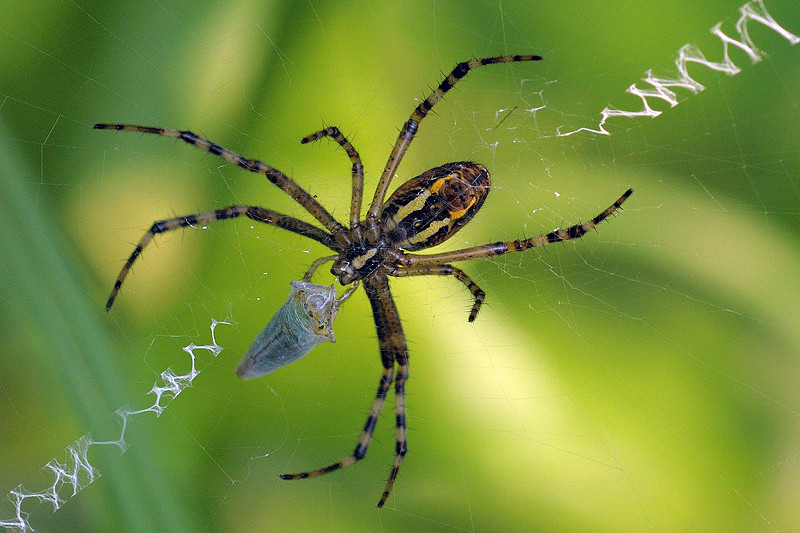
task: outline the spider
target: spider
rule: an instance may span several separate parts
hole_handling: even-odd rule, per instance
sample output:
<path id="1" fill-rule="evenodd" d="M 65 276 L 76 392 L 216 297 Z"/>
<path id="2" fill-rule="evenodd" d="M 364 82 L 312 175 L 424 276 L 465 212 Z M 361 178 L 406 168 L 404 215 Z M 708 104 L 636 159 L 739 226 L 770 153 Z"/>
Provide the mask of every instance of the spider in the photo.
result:
<path id="1" fill-rule="evenodd" d="M 279 476 L 286 480 L 316 477 L 351 465 L 365 457 L 390 386 L 394 383 L 395 431 L 395 456 L 385 488 L 378 503 L 381 508 L 390 494 L 407 450 L 405 385 L 409 375 L 409 356 L 404 332 L 388 281 L 389 276 L 400 277 L 430 275 L 454 277 L 469 289 L 474 301 L 468 316 L 468 322 L 474 321 L 485 298 L 485 292 L 464 272 L 450 263 L 507 254 L 581 237 L 619 209 L 632 192 L 629 188 L 609 207 L 589 221 L 526 239 L 494 242 L 453 251 L 429 254 L 412 253 L 438 245 L 450 238 L 471 220 L 485 201 L 490 189 L 490 175 L 485 167 L 474 162 L 453 162 L 426 171 L 402 184 L 385 200 L 390 184 L 422 121 L 441 98 L 472 70 L 486 65 L 542 60 L 538 55 L 504 55 L 460 62 L 414 111 L 402 128 L 382 173 L 365 217 L 361 220 L 364 172 L 360 155 L 337 127 L 329 127 L 305 137 L 300 142 L 305 144 L 327 137 L 337 142 L 351 160 L 352 189 L 349 228 L 336 220 L 315 198 L 284 173 L 258 160 L 246 158 L 189 131 L 121 124 L 95 124 L 94 129 L 134 131 L 179 139 L 251 172 L 261 174 L 301 205 L 322 227 L 262 207 L 239 205 L 155 222 L 141 239 L 120 271 L 106 305 L 109 311 L 134 262 L 155 235 L 179 228 L 245 216 L 253 220 L 281 228 L 316 241 L 333 251 L 334 255 L 320 258 L 311 265 L 306 279 L 321 265 L 332 260 L 331 272 L 343 286 L 361 282 L 371 305 L 383 368 L 375 398 L 353 452 L 342 459 L 320 469 Z"/>

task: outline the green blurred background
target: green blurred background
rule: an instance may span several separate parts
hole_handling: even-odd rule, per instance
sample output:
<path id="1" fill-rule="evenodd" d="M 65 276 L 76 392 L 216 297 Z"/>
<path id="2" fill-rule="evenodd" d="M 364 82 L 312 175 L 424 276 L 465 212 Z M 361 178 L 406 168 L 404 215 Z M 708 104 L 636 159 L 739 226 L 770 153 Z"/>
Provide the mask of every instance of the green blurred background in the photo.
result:
<path id="1" fill-rule="evenodd" d="M 585 2 L 413 2 L 395 5 L 366 2 L 117 2 L 5 1 L 0 26 L 0 239 L 0 492 L 44 489 L 54 478 L 42 467 L 87 431 L 97 440 L 115 440 L 121 431 L 115 409 L 151 406 L 147 392 L 163 369 L 188 372 L 187 343 L 208 344 L 212 318 L 232 323 L 218 327 L 219 357 L 197 351 L 198 378 L 158 418 L 149 413 L 130 420 L 124 455 L 112 446 L 93 446 L 88 457 L 103 475 L 74 496 L 64 486 L 62 508 L 25 502 L 31 525 L 45 531 L 459 530 L 464 531 L 796 530 L 800 515 L 800 323 L 799 317 L 800 225 L 800 49 L 755 23 L 748 32 L 767 55 L 755 66 L 737 49 L 730 56 L 744 70 L 732 78 L 692 64 L 688 71 L 708 88 L 695 96 L 676 88 L 682 102 L 654 119 L 611 119 L 608 136 L 556 134 L 596 124 L 604 106 L 640 110 L 641 102 L 624 91 L 648 71 L 669 76 L 679 47 L 693 42 L 713 61 L 721 58 L 720 43 L 708 31 L 717 21 L 732 36 L 741 1 L 607 2 L 589 8 Z M 298 208 L 262 179 L 167 138 L 90 130 L 94 122 L 121 122 L 189 129 L 286 171 L 344 220 L 349 208 L 349 162 L 333 143 L 301 146 L 298 139 L 326 124 L 338 125 L 362 152 L 370 195 L 400 127 L 420 98 L 459 60 L 508 53 L 539 53 L 541 63 L 489 67 L 473 73 L 428 118 L 400 170 L 400 180 L 447 161 L 476 159 L 492 169 L 494 189 L 478 217 L 448 247 L 527 236 L 594 216 L 631 185 L 636 191 L 622 213 L 583 241 L 461 266 L 487 291 L 487 304 L 475 324 L 467 324 L 470 295 L 453 279 L 405 278 L 392 283 L 411 349 L 412 376 L 408 386 L 409 452 L 386 508 L 376 511 L 394 449 L 391 408 L 386 411 L 364 462 L 323 478 L 287 483 L 276 475 L 329 464 L 353 449 L 381 372 L 374 329 L 363 291 L 346 304 L 336 322 L 337 343 L 319 347 L 302 361 L 258 381 L 240 382 L 233 372 L 239 358 L 322 246 L 242 219 L 162 236 L 143 255 L 110 315 L 102 307 L 118 270 L 151 221 L 239 203 L 255 204 L 303 217 Z M 767 9 L 785 28 L 800 34 L 797 2 L 767 0 Z M 12 505 L 2 502 L 0 521 L 15 516 Z"/>

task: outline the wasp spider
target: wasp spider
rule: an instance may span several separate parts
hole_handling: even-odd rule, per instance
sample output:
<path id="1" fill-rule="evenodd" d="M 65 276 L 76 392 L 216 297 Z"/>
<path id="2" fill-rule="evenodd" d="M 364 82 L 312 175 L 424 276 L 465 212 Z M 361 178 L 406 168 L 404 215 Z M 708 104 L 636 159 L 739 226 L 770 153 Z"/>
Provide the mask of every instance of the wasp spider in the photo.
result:
<path id="1" fill-rule="evenodd" d="M 352 162 L 352 188 L 349 226 L 344 225 L 303 188 L 281 171 L 255 159 L 249 159 L 188 131 L 118 124 L 96 124 L 95 129 L 134 131 L 179 139 L 251 172 L 261 174 L 301 205 L 318 223 L 314 224 L 264 208 L 250 205 L 239 205 L 155 222 L 139 242 L 118 275 L 105 308 L 110 309 L 126 276 L 144 248 L 157 234 L 184 227 L 243 216 L 293 232 L 318 242 L 330 249 L 335 255 L 322 258 L 313 265 L 314 270 L 321 262 L 332 261 L 331 272 L 343 286 L 358 282 L 362 284 L 371 305 L 379 343 L 382 371 L 375 399 L 353 452 L 342 459 L 320 469 L 280 475 L 287 480 L 315 477 L 349 466 L 365 456 L 390 386 L 394 383 L 395 429 L 395 457 L 385 489 L 377 505 L 382 507 L 391 491 L 407 449 L 405 388 L 409 373 L 409 355 L 401 322 L 387 278 L 425 275 L 452 276 L 468 288 L 474 299 L 467 321 L 475 320 L 486 294 L 470 277 L 452 263 L 516 252 L 581 237 L 618 210 L 633 191 L 628 189 L 606 209 L 587 222 L 526 239 L 495 242 L 447 252 L 427 254 L 412 253 L 428 249 L 446 241 L 472 220 L 486 199 L 490 189 L 490 175 L 485 167 L 475 162 L 453 162 L 428 170 L 404 183 L 386 199 L 390 184 L 422 121 L 449 90 L 472 70 L 490 64 L 537 61 L 542 58 L 534 55 L 508 55 L 467 61 L 458 64 L 428 97 L 418 105 L 402 128 L 382 173 L 365 216 L 362 221 L 363 165 L 358 152 L 336 127 L 329 127 L 303 138 L 302 144 L 328 137 L 337 142 Z"/>

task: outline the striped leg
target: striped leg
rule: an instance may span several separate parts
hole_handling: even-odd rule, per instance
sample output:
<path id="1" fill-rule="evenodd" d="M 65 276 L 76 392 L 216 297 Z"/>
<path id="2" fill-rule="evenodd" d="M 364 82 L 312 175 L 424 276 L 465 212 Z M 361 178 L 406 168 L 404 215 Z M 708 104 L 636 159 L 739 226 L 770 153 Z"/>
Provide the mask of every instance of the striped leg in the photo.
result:
<path id="1" fill-rule="evenodd" d="M 419 104 L 401 130 L 381 176 L 367 215 L 367 222 L 371 232 L 379 222 L 384 200 L 391 181 L 401 161 L 417 132 L 420 122 L 425 118 L 432 108 L 454 85 L 471 71 L 479 67 L 492 64 L 541 60 L 541 56 L 531 55 L 508 55 L 472 60 L 458 64 L 452 71 L 440 84 L 423 102 Z"/>
<path id="2" fill-rule="evenodd" d="M 360 156 L 354 147 L 340 131 L 337 127 L 328 127 L 318 132 L 308 135 L 301 140 L 301 145 L 318 140 L 324 137 L 329 137 L 335 140 L 345 151 L 349 157 L 352 163 L 352 185 L 351 208 L 351 229 L 359 225 L 362 202 L 364 181 L 363 166 Z"/>
<path id="3" fill-rule="evenodd" d="M 399 277 L 429 275 L 434 275 L 453 276 L 467 286 L 474 298 L 474 303 L 469 314 L 468 320 L 470 323 L 474 321 L 485 299 L 485 293 L 468 275 L 458 268 L 448 264 L 427 264 L 406 268 L 396 268 L 390 272 L 390 276 Z"/>
<path id="4" fill-rule="evenodd" d="M 347 238 L 341 224 L 311 195 L 303 189 L 293 180 L 278 170 L 258 160 L 246 158 L 238 154 L 195 134 L 190 131 L 182 131 L 171 129 L 121 124 L 95 124 L 94 129 L 140 132 L 178 139 L 219 157 L 246 170 L 263 175 L 272 183 L 281 189 L 302 206 L 332 234 L 342 243 L 346 243 Z"/>
<path id="5" fill-rule="evenodd" d="M 495 256 L 501 255 L 511 252 L 518 252 L 533 248 L 544 246 L 548 244 L 581 238 L 608 217 L 617 211 L 632 193 L 632 189 L 628 189 L 624 194 L 605 210 L 590 221 L 527 239 L 511 241 L 490 243 L 474 247 L 436 254 L 427 255 L 403 254 L 398 260 L 402 265 L 415 269 L 424 266 Z"/>
<path id="6" fill-rule="evenodd" d="M 396 456 L 385 489 L 377 506 L 379 508 L 383 507 L 392 489 L 404 456 L 407 452 L 406 425 L 405 394 L 405 384 L 408 378 L 408 363 L 398 365 L 398 370 L 397 377 L 395 381 L 395 404 L 396 426 Z"/>
<path id="7" fill-rule="evenodd" d="M 376 397 L 354 452 L 340 461 L 316 470 L 292 474 L 285 474 L 278 476 L 286 480 L 302 479 L 319 476 L 348 466 L 360 460 L 365 456 L 388 391 L 393 379 L 395 361 L 399 369 L 395 387 L 396 433 L 396 457 L 385 489 L 377 506 L 382 507 L 391 491 L 403 457 L 406 453 L 405 383 L 408 377 L 408 352 L 397 309 L 390 292 L 387 278 L 379 274 L 375 274 L 363 280 L 365 290 L 370 301 L 377 330 L 382 361 L 384 368 Z"/>
<path id="8" fill-rule="evenodd" d="M 156 234 L 189 226 L 201 225 L 218 220 L 237 218 L 244 215 L 255 221 L 261 222 L 285 229 L 317 241 L 326 246 L 331 246 L 333 238 L 330 234 L 304 221 L 263 208 L 252 206 L 237 205 L 193 215 L 172 218 L 154 223 L 141 239 L 119 273 L 106 304 L 106 310 L 109 311 L 115 300 L 123 282 L 132 267 L 134 262 Z"/>
<path id="9" fill-rule="evenodd" d="M 367 420 L 357 444 L 352 454 L 337 462 L 325 467 L 316 470 L 303 472 L 292 474 L 282 474 L 278 477 L 285 480 L 291 480 L 315 477 L 332 472 L 353 464 L 363 458 L 366 454 L 381 411 L 385 402 L 386 396 L 393 379 L 393 367 L 384 369 L 380 380 L 375 399 L 368 415 Z"/>
<path id="10" fill-rule="evenodd" d="M 405 385 L 408 378 L 409 359 L 407 346 L 399 314 L 391 293 L 387 277 L 381 274 L 375 274 L 364 279 L 364 288 L 372 307 L 382 360 L 384 367 L 398 365 L 398 373 L 395 382 L 396 444 L 396 456 L 384 491 L 378 503 L 378 508 L 383 506 L 392 489 L 404 456 L 407 452 L 406 429 L 405 396 Z"/>

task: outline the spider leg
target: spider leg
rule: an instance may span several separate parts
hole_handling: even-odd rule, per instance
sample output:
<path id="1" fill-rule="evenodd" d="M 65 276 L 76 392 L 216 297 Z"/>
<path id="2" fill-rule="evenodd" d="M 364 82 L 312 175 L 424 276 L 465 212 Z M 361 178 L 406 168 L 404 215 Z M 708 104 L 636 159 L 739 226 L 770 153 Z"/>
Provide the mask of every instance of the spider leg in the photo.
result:
<path id="1" fill-rule="evenodd" d="M 360 156 L 354 147 L 340 131 L 337 127 L 329 127 L 304 137 L 301 141 L 301 145 L 318 140 L 324 137 L 329 137 L 335 140 L 345 151 L 349 157 L 352 163 L 352 185 L 351 208 L 351 218 L 350 220 L 351 228 L 356 228 L 360 223 L 360 216 L 362 203 L 364 179 L 363 166 Z"/>
<path id="2" fill-rule="evenodd" d="M 106 310 L 109 311 L 115 300 L 124 280 L 131 269 L 134 262 L 140 255 L 146 245 L 153 239 L 156 234 L 189 226 L 194 226 L 219 220 L 236 218 L 244 215 L 253 220 L 276 226 L 315 240 L 328 247 L 332 246 L 334 237 L 326 232 L 306 222 L 261 207 L 237 205 L 193 215 L 183 216 L 155 222 L 140 240 L 118 275 L 111 293 L 106 304 Z"/>
<path id="3" fill-rule="evenodd" d="M 293 180 L 280 171 L 256 159 L 248 159 L 240 155 L 191 132 L 165 128 L 120 124 L 102 124 L 94 124 L 94 129 L 141 132 L 178 139 L 219 157 L 246 170 L 263 175 L 271 182 L 286 193 L 297 202 L 327 229 L 341 244 L 347 244 L 348 238 L 342 225 L 311 195 L 302 188 Z"/>
<path id="4" fill-rule="evenodd" d="M 541 56 L 533 55 L 508 55 L 502 56 L 477 59 L 459 63 L 431 94 L 422 102 L 416 108 L 402 128 L 381 176 L 367 215 L 367 221 L 370 232 L 374 232 L 379 222 L 384 200 L 391 181 L 400 163 L 416 134 L 420 123 L 430 111 L 435 104 L 460 80 L 472 70 L 490 64 L 541 60 Z"/>
<path id="5" fill-rule="evenodd" d="M 281 479 L 292 480 L 319 476 L 348 466 L 362 459 L 366 454 L 388 391 L 393 379 L 395 362 L 399 369 L 395 382 L 396 454 L 387 484 L 377 507 L 383 506 L 391 491 L 407 448 L 406 436 L 405 385 L 408 375 L 408 350 L 396 306 L 390 292 L 387 277 L 381 274 L 375 274 L 363 280 L 365 289 L 372 307 L 379 343 L 382 363 L 384 368 L 375 399 L 357 444 L 352 454 L 333 464 L 316 470 L 297 473 L 280 475 Z"/>
<path id="6" fill-rule="evenodd" d="M 314 274 L 319 267 L 328 262 L 335 260 L 339 255 L 333 255 L 321 257 L 315 260 L 310 266 L 308 270 L 305 274 L 303 280 L 305 282 L 310 282 Z"/>
<path id="7" fill-rule="evenodd" d="M 399 364 L 397 376 L 395 382 L 395 397 L 396 439 L 395 448 L 396 454 L 385 489 L 376 507 L 382 508 L 391 492 L 404 456 L 407 451 L 405 401 L 405 384 L 408 378 L 408 363 L 406 359 L 406 364 Z"/>
<path id="8" fill-rule="evenodd" d="M 372 307 L 374 319 L 378 336 L 382 362 L 385 367 L 396 362 L 398 366 L 398 371 L 395 383 L 395 432 L 396 436 L 395 449 L 396 454 L 385 489 L 379 501 L 377 508 L 383 506 L 392 489 L 404 456 L 407 452 L 405 396 L 405 385 L 408 378 L 409 361 L 407 345 L 400 318 L 390 290 L 387 277 L 381 274 L 376 274 L 364 279 L 364 288 Z"/>
<path id="9" fill-rule="evenodd" d="M 448 264 L 426 264 L 412 267 L 400 268 L 395 268 L 388 274 L 395 277 L 417 276 L 424 275 L 433 275 L 452 276 L 463 283 L 470 291 L 474 298 L 474 303 L 469 314 L 468 321 L 473 323 L 485 299 L 485 293 L 468 275 L 458 268 Z"/>
<path id="10" fill-rule="evenodd" d="M 416 268 L 424 266 L 502 255 L 511 252 L 519 252 L 553 243 L 576 239 L 581 237 L 593 229 L 601 222 L 621 208 L 622 205 L 632 193 L 632 189 L 628 189 L 624 194 L 605 210 L 588 222 L 577 224 L 565 229 L 559 229 L 529 239 L 491 243 L 454 251 L 427 255 L 419 255 L 406 253 L 398 258 L 399 263 L 407 267 Z"/>
<path id="11" fill-rule="evenodd" d="M 315 477 L 335 471 L 350 465 L 360 460 L 365 456 L 386 398 L 386 396 L 393 379 L 394 368 L 391 366 L 388 368 L 384 368 L 377 391 L 376 396 L 357 444 L 352 454 L 335 463 L 316 470 L 290 474 L 283 474 L 279 475 L 280 479 L 288 480 L 303 479 Z"/>

